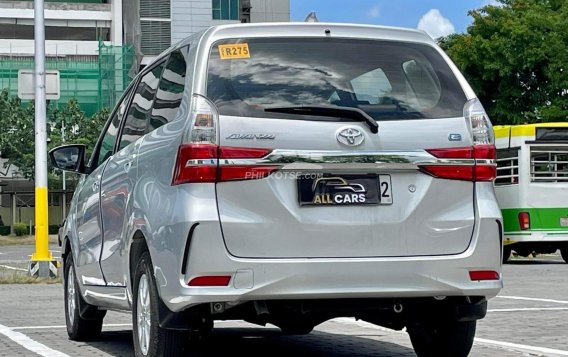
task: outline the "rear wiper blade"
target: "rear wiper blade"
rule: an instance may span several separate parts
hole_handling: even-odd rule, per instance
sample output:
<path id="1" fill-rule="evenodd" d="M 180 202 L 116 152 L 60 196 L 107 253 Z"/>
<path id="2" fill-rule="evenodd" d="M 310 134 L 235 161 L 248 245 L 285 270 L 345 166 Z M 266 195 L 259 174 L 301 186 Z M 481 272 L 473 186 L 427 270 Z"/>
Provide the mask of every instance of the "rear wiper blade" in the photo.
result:
<path id="1" fill-rule="evenodd" d="M 352 119 L 356 121 L 362 121 L 367 123 L 372 133 L 378 133 L 378 128 L 379 126 L 375 119 L 359 108 L 332 106 L 287 106 L 285 107 L 273 107 L 265 108 L 264 111 L 269 112 L 287 113 L 301 115 L 325 116 L 328 117 L 344 117 Z"/>

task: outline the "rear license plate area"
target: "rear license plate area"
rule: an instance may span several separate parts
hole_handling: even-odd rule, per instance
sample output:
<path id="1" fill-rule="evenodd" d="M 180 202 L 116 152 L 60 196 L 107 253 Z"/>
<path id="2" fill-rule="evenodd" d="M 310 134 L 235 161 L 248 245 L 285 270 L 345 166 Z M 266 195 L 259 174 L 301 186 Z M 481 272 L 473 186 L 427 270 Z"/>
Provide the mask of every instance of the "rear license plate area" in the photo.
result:
<path id="1" fill-rule="evenodd" d="M 298 188 L 298 198 L 300 206 L 331 206 L 354 205 L 387 205 L 392 204 L 392 193 L 390 175 L 357 175 L 307 174 L 299 176 L 297 180 Z"/>

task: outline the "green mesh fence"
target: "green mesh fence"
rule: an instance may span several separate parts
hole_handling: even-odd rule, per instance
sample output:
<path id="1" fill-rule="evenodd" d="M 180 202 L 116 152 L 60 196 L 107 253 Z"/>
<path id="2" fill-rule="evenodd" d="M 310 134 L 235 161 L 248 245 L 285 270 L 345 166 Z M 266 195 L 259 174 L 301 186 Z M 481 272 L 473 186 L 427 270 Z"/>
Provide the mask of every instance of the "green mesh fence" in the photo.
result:
<path id="1" fill-rule="evenodd" d="M 60 70 L 60 85 L 61 95 L 59 100 L 53 100 L 49 102 L 50 107 L 63 105 L 73 98 L 77 99 L 82 109 L 87 115 L 91 115 L 103 107 L 113 107 L 130 81 L 133 73 L 134 63 L 134 57 L 131 47 L 121 46 L 106 46 L 101 42 L 99 46 L 99 56 L 81 56 L 77 55 L 60 57 L 46 57 L 46 70 Z M 0 90 L 8 89 L 11 95 L 18 95 L 18 70 L 23 69 L 34 69 L 34 61 L 32 57 L 16 56 L 1 56 L 0 61 Z"/>
<path id="2" fill-rule="evenodd" d="M 135 74 L 135 61 L 132 46 L 107 46 L 100 42 L 99 47 L 99 54 L 98 58 L 99 62 L 99 79 L 98 88 L 99 108 L 106 107 L 113 107 L 120 97 L 128 85 Z"/>

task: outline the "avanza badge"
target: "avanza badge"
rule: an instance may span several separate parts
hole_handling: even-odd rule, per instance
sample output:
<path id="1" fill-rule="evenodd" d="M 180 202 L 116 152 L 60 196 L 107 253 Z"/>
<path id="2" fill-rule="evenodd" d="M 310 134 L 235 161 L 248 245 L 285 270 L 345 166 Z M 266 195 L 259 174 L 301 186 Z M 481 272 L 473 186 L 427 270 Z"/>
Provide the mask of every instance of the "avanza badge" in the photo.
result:
<path id="1" fill-rule="evenodd" d="M 250 58 L 250 52 L 247 43 L 242 43 L 238 44 L 227 44 L 218 46 L 219 53 L 222 60 L 231 59 L 237 59 Z"/>

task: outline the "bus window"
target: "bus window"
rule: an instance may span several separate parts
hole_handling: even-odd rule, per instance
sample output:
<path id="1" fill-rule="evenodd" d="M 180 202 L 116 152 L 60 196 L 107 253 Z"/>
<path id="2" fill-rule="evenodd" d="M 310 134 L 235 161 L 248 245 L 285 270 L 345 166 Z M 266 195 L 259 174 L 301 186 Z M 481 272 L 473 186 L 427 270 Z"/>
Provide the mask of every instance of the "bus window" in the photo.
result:
<path id="1" fill-rule="evenodd" d="M 536 145 L 530 147 L 531 180 L 531 182 L 568 182 L 568 147 L 560 147 L 556 146 L 552 147 Z"/>
<path id="2" fill-rule="evenodd" d="M 495 185 L 510 185 L 519 183 L 519 168 L 518 164 L 519 148 L 513 148 L 511 149 L 501 149 L 497 150 L 497 176 L 495 181 Z"/>

